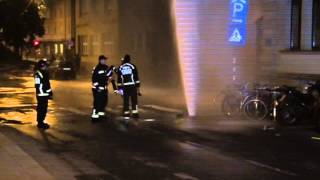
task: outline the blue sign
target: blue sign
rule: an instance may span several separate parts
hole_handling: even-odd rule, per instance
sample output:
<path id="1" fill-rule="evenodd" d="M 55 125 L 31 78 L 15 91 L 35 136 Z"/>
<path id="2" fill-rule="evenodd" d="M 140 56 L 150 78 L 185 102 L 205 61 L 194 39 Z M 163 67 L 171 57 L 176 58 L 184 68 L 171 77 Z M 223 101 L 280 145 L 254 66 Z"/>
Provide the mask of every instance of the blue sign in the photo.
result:
<path id="1" fill-rule="evenodd" d="M 229 41 L 232 45 L 241 46 L 245 46 L 246 44 L 247 19 L 248 11 L 249 0 L 231 0 L 230 3 L 230 19 L 228 31 L 228 43 Z"/>

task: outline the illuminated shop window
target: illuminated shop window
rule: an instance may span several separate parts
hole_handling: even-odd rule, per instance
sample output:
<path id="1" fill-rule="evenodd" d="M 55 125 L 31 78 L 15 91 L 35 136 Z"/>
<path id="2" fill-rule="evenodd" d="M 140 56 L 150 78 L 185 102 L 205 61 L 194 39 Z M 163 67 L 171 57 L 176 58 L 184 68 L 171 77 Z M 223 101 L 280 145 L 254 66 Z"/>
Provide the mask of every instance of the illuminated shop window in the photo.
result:
<path id="1" fill-rule="evenodd" d="M 290 49 L 300 49 L 301 39 L 300 41 L 301 33 L 301 18 L 302 4 L 302 0 L 292 0 L 291 9 L 291 27 L 290 44 Z"/>
<path id="2" fill-rule="evenodd" d="M 312 27 L 312 49 L 315 50 L 320 50 L 320 0 L 313 0 L 313 10 Z"/>

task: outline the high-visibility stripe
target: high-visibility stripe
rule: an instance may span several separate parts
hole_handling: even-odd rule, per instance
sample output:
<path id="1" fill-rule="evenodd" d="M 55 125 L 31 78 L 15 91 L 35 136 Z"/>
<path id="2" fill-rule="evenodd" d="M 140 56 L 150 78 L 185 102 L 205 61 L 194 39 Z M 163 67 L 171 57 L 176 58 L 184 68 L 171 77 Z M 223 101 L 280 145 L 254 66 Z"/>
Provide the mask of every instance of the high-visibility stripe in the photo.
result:
<path id="1" fill-rule="evenodd" d="M 37 71 L 37 74 L 42 78 L 43 78 L 43 74 L 39 71 Z"/>
<path id="2" fill-rule="evenodd" d="M 134 114 L 138 114 L 140 112 L 137 110 L 132 110 L 133 115 Z"/>
<path id="3" fill-rule="evenodd" d="M 36 77 L 35 80 L 35 84 L 37 85 L 41 83 L 41 81 L 39 77 Z"/>
<path id="4" fill-rule="evenodd" d="M 46 91 L 47 93 L 52 92 L 52 89 L 50 89 Z"/>
<path id="5" fill-rule="evenodd" d="M 125 66 L 129 66 L 133 69 L 135 69 L 135 68 L 132 64 L 126 63 L 120 66 L 120 68 L 121 68 Z"/>
<path id="6" fill-rule="evenodd" d="M 44 94 L 42 87 L 43 87 L 43 84 L 40 84 L 39 88 L 40 94 Z"/>
<path id="7" fill-rule="evenodd" d="M 111 69 L 107 74 L 107 76 L 110 76 L 112 73 Z"/>
<path id="8" fill-rule="evenodd" d="M 93 85 L 94 86 L 96 86 L 100 84 L 98 82 L 94 82 Z"/>
<path id="9" fill-rule="evenodd" d="M 131 111 L 124 111 L 124 115 L 125 113 L 126 115 L 131 113 L 129 112 Z"/>
<path id="10" fill-rule="evenodd" d="M 129 85 L 135 85 L 135 83 L 133 82 L 130 82 L 122 84 L 126 86 Z"/>
<path id="11" fill-rule="evenodd" d="M 105 116 L 105 112 L 98 112 L 98 115 L 101 116 Z"/>
<path id="12" fill-rule="evenodd" d="M 103 90 L 107 89 L 104 87 L 98 87 L 98 89 Z"/>
<path id="13" fill-rule="evenodd" d="M 49 96 L 49 94 L 47 93 L 43 93 L 41 94 L 41 93 L 36 96 L 41 96 L 41 97 L 45 96 Z"/>
<path id="14" fill-rule="evenodd" d="M 141 82 L 139 81 L 134 82 L 137 84 Z"/>
<path id="15" fill-rule="evenodd" d="M 102 70 L 97 72 L 99 73 L 97 74 L 102 74 L 106 72 Z"/>

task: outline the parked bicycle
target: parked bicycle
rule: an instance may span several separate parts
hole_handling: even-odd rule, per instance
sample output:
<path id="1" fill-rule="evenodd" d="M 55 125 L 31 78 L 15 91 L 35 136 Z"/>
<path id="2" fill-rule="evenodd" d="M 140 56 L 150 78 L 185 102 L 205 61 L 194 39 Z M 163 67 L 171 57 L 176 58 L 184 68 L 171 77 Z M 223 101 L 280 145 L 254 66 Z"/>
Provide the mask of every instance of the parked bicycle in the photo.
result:
<path id="1" fill-rule="evenodd" d="M 243 85 L 235 85 L 226 89 L 226 91 L 224 91 L 225 95 L 222 101 L 222 105 L 221 107 L 223 114 L 229 117 L 231 117 L 240 116 L 242 112 L 243 106 L 252 96 L 252 92 L 250 91 L 248 87 L 248 83 L 247 83 Z"/>

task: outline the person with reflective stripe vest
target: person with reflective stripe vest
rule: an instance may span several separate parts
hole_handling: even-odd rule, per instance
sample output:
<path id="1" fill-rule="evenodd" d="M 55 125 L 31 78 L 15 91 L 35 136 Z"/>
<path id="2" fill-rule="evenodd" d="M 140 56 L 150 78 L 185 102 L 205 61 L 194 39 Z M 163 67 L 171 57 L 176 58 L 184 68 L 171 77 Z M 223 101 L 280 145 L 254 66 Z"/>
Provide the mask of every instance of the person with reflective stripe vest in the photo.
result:
<path id="1" fill-rule="evenodd" d="M 126 54 L 122 60 L 122 65 L 118 68 L 117 72 L 118 76 L 117 83 L 118 89 L 123 91 L 123 116 L 126 117 L 130 117 L 129 102 L 130 98 L 131 99 L 131 103 L 132 109 L 131 107 L 132 113 L 132 117 L 134 118 L 138 118 L 139 116 L 138 103 L 138 95 L 141 95 L 140 90 L 140 82 L 137 67 L 133 64 L 131 63 L 131 59 L 130 55 Z"/>
<path id="2" fill-rule="evenodd" d="M 53 98 L 53 94 L 49 79 L 49 74 L 47 70 L 47 62 L 44 60 L 40 60 L 37 64 L 36 71 L 34 76 L 35 80 L 36 95 L 37 101 L 37 118 L 38 128 L 48 129 L 50 126 L 46 123 L 44 121 L 47 113 L 48 105 L 48 100 Z"/>
<path id="3" fill-rule="evenodd" d="M 97 120 L 101 117 L 105 116 L 105 108 L 107 104 L 108 100 L 108 90 L 107 85 L 108 87 L 108 81 L 112 79 L 111 78 L 113 73 L 113 65 L 109 68 L 106 64 L 107 57 L 103 56 L 105 55 L 100 55 L 98 59 L 99 61 L 98 65 L 93 69 L 92 74 L 92 83 L 93 101 L 93 105 L 92 120 L 93 122 Z"/>

